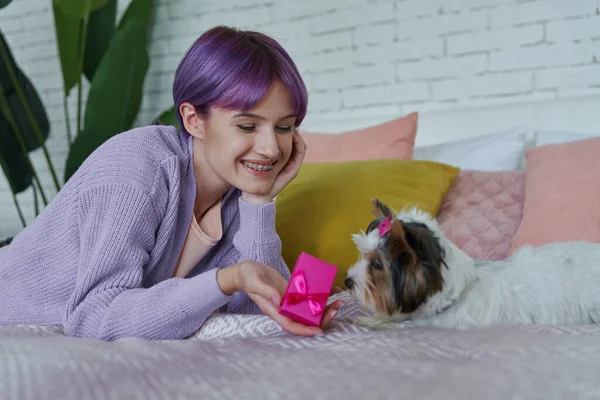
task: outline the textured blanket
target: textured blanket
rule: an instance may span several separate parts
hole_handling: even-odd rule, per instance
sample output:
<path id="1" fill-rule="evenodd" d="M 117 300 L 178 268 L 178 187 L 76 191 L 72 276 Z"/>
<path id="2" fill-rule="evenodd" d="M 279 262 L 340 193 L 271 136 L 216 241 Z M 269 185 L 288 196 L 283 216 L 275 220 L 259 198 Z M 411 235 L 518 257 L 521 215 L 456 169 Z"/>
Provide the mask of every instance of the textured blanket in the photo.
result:
<path id="1" fill-rule="evenodd" d="M 414 328 L 407 325 L 394 330 L 372 331 L 354 325 L 346 318 L 359 314 L 355 304 L 342 294 L 348 302 L 336 324 L 325 336 L 313 338 L 294 337 L 281 331 L 275 323 L 263 316 L 215 315 L 193 337 L 179 341 L 149 341 L 137 339 L 124 339 L 111 343 L 65 337 L 59 328 L 22 326 L 0 327 L 0 396 L 1 400 L 24 399 L 356 399 L 565 399 L 600 399 L 600 326 L 576 326 L 558 327 L 536 326 L 458 331 Z"/>

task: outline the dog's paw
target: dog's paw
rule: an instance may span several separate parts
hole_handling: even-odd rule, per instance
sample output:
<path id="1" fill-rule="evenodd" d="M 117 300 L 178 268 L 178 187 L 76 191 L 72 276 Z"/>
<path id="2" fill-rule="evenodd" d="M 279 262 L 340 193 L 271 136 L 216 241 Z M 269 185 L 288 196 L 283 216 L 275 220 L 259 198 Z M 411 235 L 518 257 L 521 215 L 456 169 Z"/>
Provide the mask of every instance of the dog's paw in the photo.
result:
<path id="1" fill-rule="evenodd" d="M 401 329 L 413 327 L 412 321 L 395 321 L 391 319 L 386 319 L 384 320 L 375 318 L 368 316 L 357 316 L 352 319 L 352 322 L 358 326 L 364 327 L 373 330 L 380 330 Z"/>

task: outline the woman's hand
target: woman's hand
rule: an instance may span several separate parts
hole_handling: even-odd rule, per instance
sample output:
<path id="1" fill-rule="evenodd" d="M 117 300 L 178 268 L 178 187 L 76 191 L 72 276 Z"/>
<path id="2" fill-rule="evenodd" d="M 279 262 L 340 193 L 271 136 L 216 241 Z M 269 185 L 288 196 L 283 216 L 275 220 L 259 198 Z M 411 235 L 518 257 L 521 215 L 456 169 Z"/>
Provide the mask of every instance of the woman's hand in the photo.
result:
<path id="1" fill-rule="evenodd" d="M 280 325 L 282 329 L 290 333 L 303 336 L 312 336 L 324 333 L 324 330 L 328 328 L 339 309 L 343 304 L 343 300 L 337 300 L 325 309 L 320 327 L 315 327 L 302 324 L 280 314 L 279 313 L 279 308 L 287 287 L 288 283 L 275 269 L 264 264 L 249 260 L 228 267 L 235 271 L 232 275 L 232 285 L 235 291 L 244 291 L 258 306 L 263 314 L 268 316 Z M 341 289 L 336 287 L 332 290 L 332 294 L 339 292 Z M 224 271 L 228 268 L 226 268 L 220 271 Z"/>
<path id="2" fill-rule="evenodd" d="M 247 193 L 242 193 L 242 199 L 251 203 L 258 204 L 264 204 L 272 201 L 297 175 L 302 165 L 306 151 L 307 146 L 297 129 L 294 126 L 293 137 L 293 149 L 287 163 L 277 176 L 270 192 L 264 196 L 259 196 Z"/>

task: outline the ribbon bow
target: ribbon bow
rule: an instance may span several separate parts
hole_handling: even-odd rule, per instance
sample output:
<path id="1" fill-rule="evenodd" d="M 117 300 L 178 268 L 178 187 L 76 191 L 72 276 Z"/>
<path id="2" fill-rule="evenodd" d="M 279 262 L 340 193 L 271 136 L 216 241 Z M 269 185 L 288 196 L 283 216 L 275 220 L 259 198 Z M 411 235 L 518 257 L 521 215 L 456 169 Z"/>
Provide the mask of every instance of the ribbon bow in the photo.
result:
<path id="1" fill-rule="evenodd" d="M 303 270 L 300 270 L 293 275 L 290 281 L 290 285 L 294 285 L 297 292 L 287 292 L 286 298 L 289 304 L 297 304 L 304 301 L 308 301 L 310 310 L 313 316 L 317 316 L 323 312 L 323 306 L 320 304 L 328 300 L 329 293 L 309 293 L 309 290 Z"/>
<path id="2" fill-rule="evenodd" d="M 379 233 L 379 237 L 381 238 L 390 231 L 391 227 L 391 219 L 390 217 L 386 217 L 378 226 Z"/>

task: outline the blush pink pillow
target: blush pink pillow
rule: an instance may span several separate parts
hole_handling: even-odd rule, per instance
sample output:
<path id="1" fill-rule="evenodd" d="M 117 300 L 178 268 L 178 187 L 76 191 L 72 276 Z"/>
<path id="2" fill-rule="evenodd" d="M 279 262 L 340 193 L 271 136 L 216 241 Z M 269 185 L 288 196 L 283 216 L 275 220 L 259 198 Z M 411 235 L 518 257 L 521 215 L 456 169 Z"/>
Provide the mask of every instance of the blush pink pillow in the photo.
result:
<path id="1" fill-rule="evenodd" d="M 524 173 L 520 171 L 484 171 L 462 170 L 454 181 L 453 185 L 446 195 L 441 209 L 437 217 L 438 221 L 446 236 L 461 249 L 474 259 L 502 260 L 507 256 L 511 242 L 521 220 L 524 198 Z"/>
<path id="2" fill-rule="evenodd" d="M 307 145 L 304 163 L 359 161 L 381 159 L 412 159 L 415 138 L 417 131 L 418 113 L 411 114 L 378 125 L 337 134 L 331 134 L 312 132 L 300 132 Z"/>
<path id="3" fill-rule="evenodd" d="M 553 242 L 582 241 L 600 242 L 600 137 L 566 143 L 543 146 L 526 151 L 526 165 L 525 198 L 523 216 L 521 223 L 511 245 L 511 253 L 524 245 L 538 246 Z"/>

